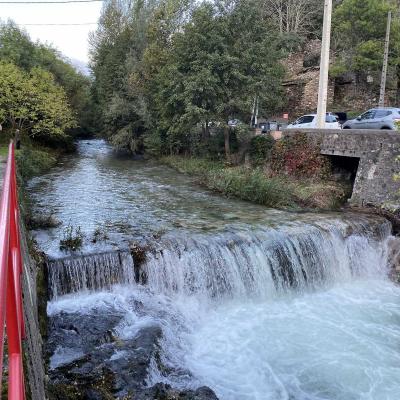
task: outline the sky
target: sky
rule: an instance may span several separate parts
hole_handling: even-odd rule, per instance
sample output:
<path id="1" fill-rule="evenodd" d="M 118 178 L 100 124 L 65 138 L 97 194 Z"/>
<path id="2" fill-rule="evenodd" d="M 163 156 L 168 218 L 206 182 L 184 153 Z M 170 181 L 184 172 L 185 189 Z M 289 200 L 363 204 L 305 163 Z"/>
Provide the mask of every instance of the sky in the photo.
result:
<path id="1" fill-rule="evenodd" d="M 56 48 L 67 57 L 73 60 L 77 60 L 87 64 L 89 59 L 88 54 L 88 38 L 89 32 L 96 29 L 96 24 L 79 26 L 33 26 L 27 24 L 76 24 L 97 23 L 102 6 L 102 2 L 59 4 L 17 4 L 17 2 L 22 0 L 9 0 L 13 4 L 5 4 L 0 0 L 0 19 L 4 21 L 11 19 L 27 31 L 34 41 L 39 40 L 43 43 L 47 43 Z M 40 1 L 47 1 L 45 0 L 26 0 L 34 3 Z"/>

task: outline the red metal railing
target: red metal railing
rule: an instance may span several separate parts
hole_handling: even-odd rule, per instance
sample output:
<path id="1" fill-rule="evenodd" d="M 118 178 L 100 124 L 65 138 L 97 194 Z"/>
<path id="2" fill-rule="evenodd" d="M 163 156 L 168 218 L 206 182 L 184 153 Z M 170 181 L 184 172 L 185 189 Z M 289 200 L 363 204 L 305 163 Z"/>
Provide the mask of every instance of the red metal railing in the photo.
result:
<path id="1" fill-rule="evenodd" d="M 21 282 L 22 274 L 22 263 L 19 227 L 19 216 L 15 159 L 14 143 L 10 142 L 8 158 L 5 172 L 0 207 L 0 325 L 0 397 L 3 371 L 4 328 L 6 324 L 8 350 L 8 400 L 25 400 L 22 349 L 22 340 L 25 336 L 25 331 L 23 315 Z"/>

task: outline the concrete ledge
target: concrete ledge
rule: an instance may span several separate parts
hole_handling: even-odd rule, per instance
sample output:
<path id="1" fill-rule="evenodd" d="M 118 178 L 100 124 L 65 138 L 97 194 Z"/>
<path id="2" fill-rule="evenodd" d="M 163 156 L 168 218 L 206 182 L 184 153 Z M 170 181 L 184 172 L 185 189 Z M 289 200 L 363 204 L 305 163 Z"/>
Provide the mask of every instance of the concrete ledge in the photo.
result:
<path id="1" fill-rule="evenodd" d="M 283 135 L 292 135 L 298 133 L 306 133 L 311 135 L 328 136 L 333 135 L 348 136 L 352 136 L 356 135 L 358 136 L 362 135 L 363 136 L 377 138 L 377 137 L 400 141 L 400 132 L 393 130 L 386 130 L 352 129 L 319 129 L 308 128 L 304 129 L 286 129 L 282 130 Z"/>

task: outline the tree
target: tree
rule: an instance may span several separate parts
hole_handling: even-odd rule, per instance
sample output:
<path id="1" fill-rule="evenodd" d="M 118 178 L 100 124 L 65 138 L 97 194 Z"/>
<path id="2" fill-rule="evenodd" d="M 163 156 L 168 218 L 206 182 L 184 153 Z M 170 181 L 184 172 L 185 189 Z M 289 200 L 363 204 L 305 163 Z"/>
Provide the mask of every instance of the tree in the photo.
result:
<path id="1" fill-rule="evenodd" d="M 224 127 L 226 156 L 230 156 L 228 119 L 234 115 L 250 121 L 251 108 L 255 95 L 259 98 L 261 109 L 272 111 L 277 109 L 281 103 L 280 81 L 283 75 L 283 69 L 278 62 L 279 54 L 275 45 L 273 29 L 269 29 L 266 23 L 253 23 L 262 19 L 257 1 L 240 0 L 235 2 L 220 2 L 216 4 L 204 3 L 196 8 L 189 23 L 183 27 L 183 31 L 176 34 L 168 62 L 157 78 L 157 84 L 161 89 L 158 94 L 157 101 L 162 123 L 167 130 L 167 135 L 170 139 L 169 148 L 179 148 L 186 141 L 191 130 L 197 125 L 202 126 L 205 140 L 208 135 L 208 126 L 210 121 L 219 121 Z"/>
<path id="2" fill-rule="evenodd" d="M 265 17 L 270 20 L 279 31 L 282 37 L 287 41 L 296 41 L 303 40 L 311 36 L 319 36 L 321 31 L 323 12 L 323 1 L 319 0 L 262 0 Z"/>
<path id="3" fill-rule="evenodd" d="M 5 127 L 9 127 L 14 132 L 17 128 L 23 133 L 35 138 L 64 139 L 66 130 L 73 128 L 76 124 L 73 114 L 68 104 L 65 92 L 62 88 L 54 82 L 54 78 L 50 73 L 39 68 L 33 68 L 31 72 L 27 73 L 11 63 L 0 62 L 0 121 Z"/>
<path id="4" fill-rule="evenodd" d="M 147 149 L 157 152 L 190 152 L 200 140 L 204 146 L 210 141 L 209 123 L 213 122 L 223 124 L 227 140 L 226 153 L 229 154 L 229 132 L 226 121 L 233 115 L 250 121 L 251 107 L 255 97 L 259 98 L 260 108 L 272 112 L 280 107 L 282 99 L 280 84 L 284 68 L 279 64 L 278 38 L 274 28 L 269 22 L 264 20 L 259 0 L 221 0 L 211 3 L 205 2 L 197 4 L 191 0 L 170 0 L 148 1 L 129 1 L 110 1 L 106 3 L 98 30 L 91 40 L 92 48 L 92 67 L 95 79 L 96 96 L 103 116 L 104 130 L 108 131 L 112 142 L 133 151 L 141 151 L 143 138 Z"/>
<path id="5" fill-rule="evenodd" d="M 338 57 L 336 65 L 333 71 L 339 73 L 347 71 L 354 71 L 359 77 L 368 74 L 380 72 L 382 68 L 382 65 L 388 10 L 397 11 L 395 2 L 382 0 L 344 0 L 334 9 L 333 22 L 333 26 L 334 46 L 338 52 Z M 391 49 L 391 61 L 398 65 L 397 59 L 399 55 L 398 46 L 400 38 L 400 28 L 398 20 L 394 19 L 392 26 Z"/>
<path id="6" fill-rule="evenodd" d="M 74 111 L 77 117 L 80 133 L 85 132 L 91 132 L 93 122 L 90 118 L 91 95 L 90 90 L 91 86 L 91 82 L 90 78 L 85 76 L 80 73 L 56 50 L 47 45 L 32 42 L 28 34 L 11 21 L 4 23 L 0 23 L 0 60 L 4 62 L 10 62 L 17 66 L 26 72 L 30 72 L 34 68 L 38 67 L 51 73 L 54 78 L 55 82 L 64 88 L 70 105 Z"/>

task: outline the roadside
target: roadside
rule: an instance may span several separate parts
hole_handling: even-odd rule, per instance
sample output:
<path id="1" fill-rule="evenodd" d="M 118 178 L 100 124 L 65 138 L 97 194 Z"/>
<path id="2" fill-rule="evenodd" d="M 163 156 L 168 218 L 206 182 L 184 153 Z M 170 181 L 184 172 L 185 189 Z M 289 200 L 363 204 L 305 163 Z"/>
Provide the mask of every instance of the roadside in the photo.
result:
<path id="1" fill-rule="evenodd" d="M 194 176 L 201 185 L 213 191 L 229 197 L 233 197 L 274 208 L 307 208 L 323 210 L 330 210 L 338 208 L 345 203 L 350 188 L 346 184 L 329 180 L 297 179 L 282 175 L 268 176 L 261 167 L 248 168 L 241 166 L 227 166 L 222 163 L 199 158 L 190 158 L 178 156 L 161 157 L 161 162 L 183 173 Z"/>

